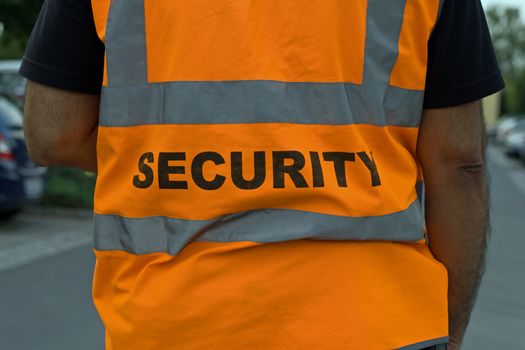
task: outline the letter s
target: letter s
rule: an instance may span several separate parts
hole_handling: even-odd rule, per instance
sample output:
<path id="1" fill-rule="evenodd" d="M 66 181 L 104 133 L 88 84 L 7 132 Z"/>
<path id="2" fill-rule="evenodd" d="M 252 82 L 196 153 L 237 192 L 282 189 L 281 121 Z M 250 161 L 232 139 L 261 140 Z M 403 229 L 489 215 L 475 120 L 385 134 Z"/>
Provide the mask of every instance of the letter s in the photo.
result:
<path id="1" fill-rule="evenodd" d="M 154 156 L 152 152 L 146 152 L 140 157 L 138 165 L 139 172 L 145 176 L 145 179 L 143 180 L 140 179 L 139 175 L 135 175 L 133 178 L 133 185 L 137 188 L 141 189 L 145 189 L 151 186 L 154 180 L 154 174 L 152 168 L 146 164 L 146 162 L 150 163 L 154 163 Z"/>

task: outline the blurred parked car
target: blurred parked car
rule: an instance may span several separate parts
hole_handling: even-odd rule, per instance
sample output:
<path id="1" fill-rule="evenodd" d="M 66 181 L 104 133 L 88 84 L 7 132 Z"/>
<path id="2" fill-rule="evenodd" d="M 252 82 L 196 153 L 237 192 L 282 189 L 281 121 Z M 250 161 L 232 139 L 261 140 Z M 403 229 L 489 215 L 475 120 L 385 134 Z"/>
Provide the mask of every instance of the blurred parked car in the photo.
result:
<path id="1" fill-rule="evenodd" d="M 514 124 L 513 128 L 508 131 L 504 140 L 505 152 L 507 156 L 514 158 L 519 158 L 519 153 L 520 147 L 525 144 L 525 119 L 520 119 Z"/>
<path id="2" fill-rule="evenodd" d="M 518 147 L 518 156 L 524 165 L 525 165 L 525 143 L 524 143 Z"/>
<path id="3" fill-rule="evenodd" d="M 506 139 L 509 135 L 509 134 L 522 118 L 521 116 L 515 115 L 508 115 L 502 117 L 498 122 L 495 128 L 496 140 L 499 144 L 500 143 L 504 144 Z"/>
<path id="4" fill-rule="evenodd" d="M 39 199 L 43 193 L 44 177 L 45 169 L 36 165 L 30 160 L 24 140 L 23 133 L 23 129 L 22 114 L 16 106 L 5 98 L 0 97 L 0 216 L 4 217 L 9 216 L 17 212 L 27 203 Z"/>
<path id="5" fill-rule="evenodd" d="M 19 69 L 21 64 L 21 60 L 0 60 L 0 96 L 3 96 L 7 98 L 21 109 L 23 108 L 25 93 L 25 87 L 27 80 L 18 74 Z"/>

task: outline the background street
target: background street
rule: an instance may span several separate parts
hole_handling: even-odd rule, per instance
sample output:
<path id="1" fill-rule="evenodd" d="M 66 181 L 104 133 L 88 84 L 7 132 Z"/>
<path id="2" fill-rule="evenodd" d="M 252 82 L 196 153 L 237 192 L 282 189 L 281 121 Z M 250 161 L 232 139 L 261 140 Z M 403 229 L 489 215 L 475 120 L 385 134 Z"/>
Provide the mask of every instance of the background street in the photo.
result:
<path id="1" fill-rule="evenodd" d="M 31 210 L 10 221 L 0 222 L 0 337 L 2 350 L 86 350 L 103 349 L 103 328 L 91 300 L 91 281 L 94 264 L 94 258 L 91 248 L 91 222 L 87 213 L 63 212 L 52 213 Z M 525 348 L 525 245 L 525 167 L 505 157 L 500 149 L 492 146 L 489 150 L 492 198 L 493 227 L 487 269 L 478 300 L 466 338 L 463 349 L 468 350 L 518 349 Z"/>
<path id="2" fill-rule="evenodd" d="M 517 162 L 507 160 L 501 151 L 490 148 L 489 153 L 491 180 L 492 218 L 492 240 L 490 244 L 486 273 L 480 291 L 478 301 L 473 313 L 470 326 L 467 332 L 463 350 L 470 350 L 521 349 L 525 348 L 525 199 L 525 168 Z"/>

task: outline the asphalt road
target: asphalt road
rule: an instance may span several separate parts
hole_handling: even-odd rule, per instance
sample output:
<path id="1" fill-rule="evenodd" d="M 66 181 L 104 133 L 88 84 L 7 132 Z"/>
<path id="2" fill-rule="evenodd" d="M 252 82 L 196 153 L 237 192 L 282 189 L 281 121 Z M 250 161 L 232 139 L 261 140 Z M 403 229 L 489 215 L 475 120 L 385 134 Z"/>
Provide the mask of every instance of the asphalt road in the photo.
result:
<path id="1" fill-rule="evenodd" d="M 84 217 L 31 212 L 22 214 L 12 221 L 0 223 L 0 350 L 87 350 L 104 349 L 104 330 L 91 300 L 91 283 L 95 259 L 91 250 L 92 230 L 91 219 Z"/>
<path id="2" fill-rule="evenodd" d="M 103 328 L 91 300 L 91 280 L 94 264 L 94 257 L 91 250 L 91 223 L 89 217 L 29 212 L 21 215 L 14 220 L 0 223 L 0 350 L 89 350 L 104 349 Z M 525 349 L 525 167 L 505 158 L 498 149 L 491 147 L 489 154 L 492 183 L 493 230 L 486 273 L 463 347 L 463 350 Z"/>

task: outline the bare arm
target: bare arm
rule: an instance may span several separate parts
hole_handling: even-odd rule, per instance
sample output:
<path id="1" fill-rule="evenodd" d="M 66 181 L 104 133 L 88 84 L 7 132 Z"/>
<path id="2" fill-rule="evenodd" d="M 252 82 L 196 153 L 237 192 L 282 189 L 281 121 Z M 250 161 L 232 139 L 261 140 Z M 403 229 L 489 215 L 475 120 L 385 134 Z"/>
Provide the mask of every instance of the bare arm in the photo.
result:
<path id="1" fill-rule="evenodd" d="M 29 152 L 33 160 L 39 165 L 62 165 L 74 167 L 94 172 L 97 172 L 96 153 L 96 142 L 98 126 L 98 113 L 100 96 L 73 92 L 53 88 L 30 81 L 28 84 L 24 115 L 24 133 Z"/>
<path id="2" fill-rule="evenodd" d="M 424 112 L 418 143 L 418 156 L 422 165 L 427 192 L 426 201 L 426 218 L 430 247 L 435 257 L 447 267 L 449 276 L 449 331 L 451 342 L 451 349 L 457 349 L 462 340 L 477 293 L 483 270 L 489 224 L 488 199 L 485 159 L 485 130 L 481 108 L 481 102 L 476 102 L 452 108 L 429 110 Z"/>

